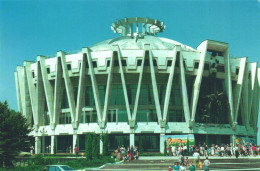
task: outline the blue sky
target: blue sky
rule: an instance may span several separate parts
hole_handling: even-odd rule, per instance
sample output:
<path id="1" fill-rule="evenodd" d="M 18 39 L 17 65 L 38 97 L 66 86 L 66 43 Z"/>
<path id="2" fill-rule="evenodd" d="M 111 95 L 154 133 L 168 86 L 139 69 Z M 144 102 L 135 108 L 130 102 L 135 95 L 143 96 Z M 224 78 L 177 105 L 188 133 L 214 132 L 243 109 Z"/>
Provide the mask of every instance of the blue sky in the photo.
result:
<path id="1" fill-rule="evenodd" d="M 260 0 L 171 0 L 173 1 L 149 0 L 138 1 L 132 0 L 113 0 L 108 2 L 103 0 L 95 1 L 71 0 L 63 1 L 59 0 L 51 1 L 41 1 L 37 0 L 31 1 L 26 1 L 0 0 L 0 101 L 7 100 L 11 108 L 17 110 L 17 105 L 14 73 L 17 65 L 23 65 L 24 60 L 35 62 L 37 55 L 55 55 L 58 50 L 69 51 L 79 50 L 102 40 L 118 36 L 111 31 L 110 26 L 113 21 L 126 17 L 145 17 L 156 18 L 165 23 L 166 27 L 165 31 L 157 36 L 173 39 L 194 48 L 196 48 L 204 39 L 211 39 L 229 43 L 230 51 L 231 54 L 238 57 L 248 56 L 250 61 L 255 61 L 260 62 Z"/>

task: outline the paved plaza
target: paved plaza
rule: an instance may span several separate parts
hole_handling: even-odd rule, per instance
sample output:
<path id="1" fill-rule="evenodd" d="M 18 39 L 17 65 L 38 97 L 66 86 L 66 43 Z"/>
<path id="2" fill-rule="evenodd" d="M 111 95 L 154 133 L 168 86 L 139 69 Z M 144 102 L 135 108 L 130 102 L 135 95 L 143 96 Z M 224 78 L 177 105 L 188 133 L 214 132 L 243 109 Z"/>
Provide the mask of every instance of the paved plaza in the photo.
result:
<path id="1" fill-rule="evenodd" d="M 141 157 L 140 160 L 135 160 L 128 162 L 122 162 L 115 164 L 108 164 L 98 168 L 88 169 L 86 170 L 105 170 L 109 171 L 124 170 L 139 170 L 137 171 L 145 170 L 145 171 L 149 170 L 153 171 L 168 170 L 169 166 L 173 166 L 175 161 L 179 161 L 177 157 L 161 157 L 157 156 L 159 157 Z M 253 170 L 260 170 L 260 157 L 242 157 L 237 159 L 232 157 L 233 158 L 221 157 L 211 157 L 209 159 L 211 163 L 210 170 L 214 170 L 216 171 L 223 170 L 227 171 L 228 170 L 238 170 Z M 201 159 L 202 163 L 205 159 L 205 157 L 202 157 Z M 193 161 L 192 157 L 189 157 L 190 161 Z M 203 169 L 199 169 L 197 170 L 201 170 Z"/>

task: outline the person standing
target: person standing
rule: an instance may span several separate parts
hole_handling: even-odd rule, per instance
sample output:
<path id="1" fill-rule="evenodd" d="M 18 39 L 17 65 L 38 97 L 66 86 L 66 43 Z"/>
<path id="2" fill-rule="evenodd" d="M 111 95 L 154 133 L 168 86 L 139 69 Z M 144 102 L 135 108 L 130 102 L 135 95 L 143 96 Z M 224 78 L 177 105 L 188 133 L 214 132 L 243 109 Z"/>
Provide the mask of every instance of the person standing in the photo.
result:
<path id="1" fill-rule="evenodd" d="M 237 144 L 235 147 L 235 155 L 237 159 L 239 155 L 239 148 Z"/>
<path id="2" fill-rule="evenodd" d="M 195 171 L 196 170 L 194 164 L 193 166 L 193 162 L 191 162 L 189 168 L 190 171 Z"/>
<path id="3" fill-rule="evenodd" d="M 175 165 L 173 167 L 174 171 L 179 171 L 180 170 L 180 166 L 179 166 L 178 162 L 175 162 Z"/>
<path id="4" fill-rule="evenodd" d="M 205 161 L 204 159 L 203 166 L 204 164 L 204 169 L 205 171 L 209 171 L 210 161 L 209 162 L 208 158 L 207 156 Z"/>
<path id="5" fill-rule="evenodd" d="M 74 149 L 76 157 L 78 156 L 79 150 L 76 144 Z"/>
<path id="6" fill-rule="evenodd" d="M 193 155 L 194 159 L 195 170 L 198 165 L 199 159 L 200 154 L 199 156 L 199 154 L 196 150 Z"/>

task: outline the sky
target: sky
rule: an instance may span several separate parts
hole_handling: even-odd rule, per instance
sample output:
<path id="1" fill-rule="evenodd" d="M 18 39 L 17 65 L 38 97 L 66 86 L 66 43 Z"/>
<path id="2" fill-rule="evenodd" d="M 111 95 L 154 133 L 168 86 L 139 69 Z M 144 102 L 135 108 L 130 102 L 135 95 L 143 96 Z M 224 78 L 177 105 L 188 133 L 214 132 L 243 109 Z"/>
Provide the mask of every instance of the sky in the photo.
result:
<path id="1" fill-rule="evenodd" d="M 97 0 L 86 1 L 80 0 L 34 0 L 28 1 L 0 0 L 0 101 L 7 100 L 11 109 L 18 110 L 14 74 L 17 65 L 23 65 L 23 61 L 36 61 L 37 55 L 50 56 L 55 56 L 56 52 L 60 50 L 67 52 L 76 51 L 106 39 L 117 37 L 118 35 L 113 32 L 110 27 L 112 22 L 127 17 L 144 17 L 155 18 L 165 23 L 166 27 L 163 33 L 159 33 L 158 36 L 175 40 L 191 47 L 196 48 L 204 39 L 209 39 L 229 43 L 230 54 L 237 57 L 248 57 L 250 62 L 256 62 L 260 63 L 260 0 L 165 0 L 109 0 L 111 1 Z"/>

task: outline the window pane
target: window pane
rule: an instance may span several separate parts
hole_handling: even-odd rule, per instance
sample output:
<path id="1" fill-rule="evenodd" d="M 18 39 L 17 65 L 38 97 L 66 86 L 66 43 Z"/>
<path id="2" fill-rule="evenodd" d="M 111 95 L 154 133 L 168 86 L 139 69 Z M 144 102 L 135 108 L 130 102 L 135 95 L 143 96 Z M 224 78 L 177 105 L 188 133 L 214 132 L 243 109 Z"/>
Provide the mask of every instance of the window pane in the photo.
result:
<path id="1" fill-rule="evenodd" d="M 125 110 L 118 110 L 118 122 L 128 122 L 127 111 Z"/>

